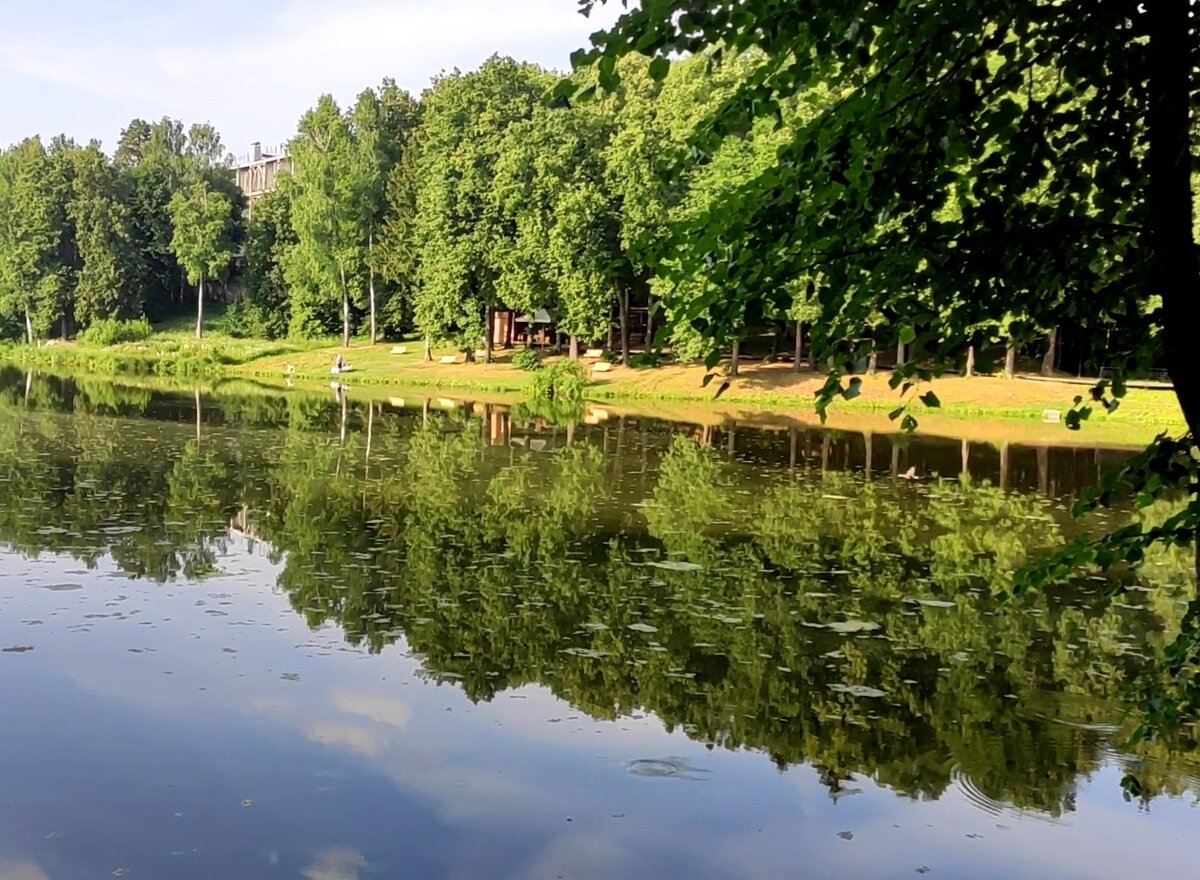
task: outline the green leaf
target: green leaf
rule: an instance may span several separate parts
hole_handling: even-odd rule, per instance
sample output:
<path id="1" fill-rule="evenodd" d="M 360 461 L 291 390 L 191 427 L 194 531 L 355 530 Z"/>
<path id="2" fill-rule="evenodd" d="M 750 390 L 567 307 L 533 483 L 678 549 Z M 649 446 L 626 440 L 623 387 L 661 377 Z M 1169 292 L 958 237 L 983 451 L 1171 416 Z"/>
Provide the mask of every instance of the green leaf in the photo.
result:
<path id="1" fill-rule="evenodd" d="M 921 402 L 930 408 L 940 408 L 941 405 L 940 400 L 935 393 L 931 390 L 920 396 Z"/>
<path id="2" fill-rule="evenodd" d="M 893 421 L 899 418 L 905 413 L 907 406 L 900 406 L 890 412 L 888 416 L 889 420 Z"/>
<path id="3" fill-rule="evenodd" d="M 901 329 L 899 335 L 899 341 L 907 345 L 915 341 L 916 337 L 916 330 L 910 325 L 904 325 Z"/>
<path id="4" fill-rule="evenodd" d="M 660 56 L 652 59 L 649 66 L 649 75 L 657 82 L 663 81 L 667 76 L 671 67 L 669 59 Z"/>
<path id="5" fill-rule="evenodd" d="M 916 430 L 918 426 L 918 421 L 911 415 L 905 415 L 901 423 L 901 427 L 903 431 L 910 433 Z"/>

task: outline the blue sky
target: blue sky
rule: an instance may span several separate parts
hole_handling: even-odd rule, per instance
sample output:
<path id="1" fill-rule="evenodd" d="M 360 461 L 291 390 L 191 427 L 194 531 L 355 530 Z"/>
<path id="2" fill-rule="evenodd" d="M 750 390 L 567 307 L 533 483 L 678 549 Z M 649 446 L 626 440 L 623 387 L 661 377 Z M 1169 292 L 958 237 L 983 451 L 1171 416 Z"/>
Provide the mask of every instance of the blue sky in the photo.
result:
<path id="1" fill-rule="evenodd" d="M 419 93 L 435 73 L 452 68 L 470 69 L 495 52 L 565 69 L 570 51 L 586 43 L 589 33 L 615 17 L 617 7 L 601 10 L 590 21 L 578 14 L 576 0 L 137 0 L 13 0 L 0 39 L 0 93 L 5 97 L 0 119 L 0 144 L 7 145 L 35 132 L 48 137 L 63 131 L 81 141 L 97 136 L 110 151 L 121 129 L 133 117 L 154 119 L 165 115 L 217 125 L 229 150 L 241 155 L 255 139 L 272 145 L 289 138 L 301 113 L 324 91 L 347 103 L 362 89 L 390 75 L 403 87 Z"/>

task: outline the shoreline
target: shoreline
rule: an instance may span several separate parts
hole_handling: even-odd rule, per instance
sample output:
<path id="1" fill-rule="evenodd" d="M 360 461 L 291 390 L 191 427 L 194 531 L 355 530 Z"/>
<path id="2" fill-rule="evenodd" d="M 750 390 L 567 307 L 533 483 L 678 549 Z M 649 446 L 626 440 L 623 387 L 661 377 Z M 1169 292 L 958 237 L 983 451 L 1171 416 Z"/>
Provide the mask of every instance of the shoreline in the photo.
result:
<path id="1" fill-rule="evenodd" d="M 310 392 L 329 386 L 328 364 L 341 351 L 354 368 L 336 380 L 373 398 L 442 391 L 452 396 L 486 394 L 496 402 L 519 403 L 533 374 L 516 369 L 505 357 L 488 364 L 423 362 L 420 350 L 394 355 L 389 344 L 298 348 L 255 341 L 214 339 L 169 351 L 142 343 L 96 349 L 71 343 L 31 349 L 22 345 L 0 347 L 0 362 L 63 374 L 125 381 L 150 379 L 166 385 L 247 381 L 267 390 L 286 392 L 289 385 Z M 1144 445 L 1161 432 L 1185 431 L 1182 414 L 1171 390 L 1131 389 L 1118 411 L 1110 415 L 1097 406 L 1082 431 L 1069 431 L 1061 422 L 1043 421 L 1047 409 L 1064 416 L 1081 390 L 1078 379 L 1027 381 L 988 376 L 946 376 L 927 384 L 941 398 L 942 406 L 933 410 L 913 399 L 908 410 L 919 420 L 918 432 L 985 439 L 999 431 L 1011 439 L 1066 445 Z M 792 372 L 790 364 L 745 364 L 738 377 L 725 377 L 731 386 L 718 400 L 702 383 L 706 371 L 702 366 L 670 364 L 658 367 L 612 367 L 610 371 L 592 374 L 584 396 L 590 405 L 700 424 L 730 421 L 819 426 L 813 398 L 825 377 L 815 371 Z M 886 415 L 901 404 L 900 394 L 888 386 L 888 372 L 863 378 L 862 395 L 851 401 L 837 401 L 831 408 L 826 426 L 900 434 L 899 423 Z"/>

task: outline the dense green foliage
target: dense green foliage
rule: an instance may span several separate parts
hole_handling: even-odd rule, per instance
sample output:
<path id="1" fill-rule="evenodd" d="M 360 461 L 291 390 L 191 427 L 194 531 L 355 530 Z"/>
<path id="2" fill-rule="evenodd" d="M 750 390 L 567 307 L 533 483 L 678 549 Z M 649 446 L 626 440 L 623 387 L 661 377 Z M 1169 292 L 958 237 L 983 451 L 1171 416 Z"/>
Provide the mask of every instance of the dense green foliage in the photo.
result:
<path id="1" fill-rule="evenodd" d="M 970 373 L 977 346 L 1001 339 L 1023 340 L 1065 322 L 1108 337 L 1113 380 L 1098 383 L 1091 398 L 1111 410 L 1119 405 L 1128 372 L 1164 361 L 1191 432 L 1175 441 L 1164 437 L 1099 493 L 1096 502 L 1109 503 L 1127 493 L 1147 507 L 1180 495 L 1186 499 L 1164 523 L 1136 522 L 1096 543 L 1079 542 L 1037 573 L 1043 578 L 1089 563 L 1140 565 L 1156 544 L 1196 545 L 1199 516 L 1200 381 L 1191 340 L 1200 315 L 1194 294 L 1200 278 L 1194 222 L 1195 109 L 1200 31 L 1189 3 L 1164 1 L 1106 0 L 1080 8 L 1059 2 L 963 3 L 914 0 L 836 4 L 787 0 L 748 0 L 742 3 L 664 0 L 632 8 L 574 58 L 578 67 L 596 66 L 602 87 L 619 88 L 622 56 L 650 54 L 661 73 L 679 53 L 716 51 L 760 62 L 692 141 L 701 160 L 716 166 L 728 144 L 764 124 L 780 136 L 774 155 L 720 202 L 700 212 L 660 250 L 660 265 L 675 279 L 703 273 L 706 285 L 685 312 L 711 352 L 737 334 L 748 313 L 788 309 L 801 287 L 822 306 L 813 343 L 831 368 L 820 406 L 858 390 L 842 380 L 886 344 L 912 351 L 892 380 L 907 396 L 919 383 L 964 361 Z M 1149 730 L 1195 716 L 1200 706 L 1200 606 L 1194 601 L 1179 641 L 1169 647 L 1140 704 Z M 1080 396 L 1066 422 L 1075 429 L 1093 410 Z M 813 95 L 820 111 L 793 125 L 789 116 Z M 557 88 L 560 99 L 576 92 L 575 82 Z M 607 0 L 580 0 L 584 12 Z"/>
<path id="2" fill-rule="evenodd" d="M 98 322 L 164 316 L 184 310 L 192 301 L 185 289 L 188 275 L 196 289 L 205 281 L 225 281 L 239 231 L 241 197 L 224 162 L 220 140 L 210 126 L 198 125 L 185 132 L 181 123 L 166 119 L 153 125 L 135 119 L 125 131 L 111 160 L 95 142 L 83 147 L 61 136 L 46 147 L 34 137 L 0 154 L 0 325 L 20 331 L 28 343 L 50 336 L 68 337 Z"/>

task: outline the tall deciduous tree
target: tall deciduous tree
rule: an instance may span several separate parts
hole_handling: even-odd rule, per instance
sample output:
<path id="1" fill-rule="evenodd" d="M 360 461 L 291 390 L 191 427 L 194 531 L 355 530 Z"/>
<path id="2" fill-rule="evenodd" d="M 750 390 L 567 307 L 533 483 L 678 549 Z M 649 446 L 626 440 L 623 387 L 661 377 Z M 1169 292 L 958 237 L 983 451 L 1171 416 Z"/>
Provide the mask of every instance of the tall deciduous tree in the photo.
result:
<path id="1" fill-rule="evenodd" d="M 23 321 L 27 341 L 32 345 L 36 333 L 47 331 L 63 318 L 69 272 L 62 259 L 62 239 L 66 223 L 65 188 L 60 165 L 52 161 L 40 138 L 26 139 L 5 154 L 0 165 L 0 308 Z"/>
<path id="2" fill-rule="evenodd" d="M 258 200 L 246 225 L 244 252 L 244 292 L 246 305 L 252 314 L 251 326 L 270 338 L 286 336 L 288 329 L 289 302 L 288 289 L 283 267 L 284 253 L 297 242 L 291 224 L 290 179 L 277 189 L 264 195 Z"/>
<path id="3" fill-rule="evenodd" d="M 295 186 L 292 201 L 292 221 L 298 241 L 288 254 L 288 271 L 297 288 L 293 297 L 293 325 L 305 329 L 327 326 L 339 303 L 343 346 L 350 344 L 352 288 L 358 284 L 358 270 L 363 264 L 367 245 L 363 217 L 362 177 L 350 126 L 333 98 L 326 94 L 300 121 L 298 136 L 292 142 Z"/>
<path id="4" fill-rule="evenodd" d="M 214 188 L 204 177 L 198 175 L 173 197 L 170 206 L 173 228 L 172 249 L 180 265 L 185 269 L 189 282 L 197 286 L 197 308 L 196 337 L 201 338 L 203 331 L 203 306 L 205 282 L 220 276 L 227 268 L 233 257 L 233 205 L 228 196 Z"/>
<path id="5" fill-rule="evenodd" d="M 425 95 L 417 227 L 421 248 L 421 283 L 415 309 L 417 323 L 428 335 L 451 340 L 471 357 L 481 341 L 485 358 L 491 358 L 491 313 L 501 302 L 497 286 L 505 253 L 511 245 L 513 231 L 504 221 L 493 193 L 496 167 L 506 132 L 513 123 L 530 118 L 552 80 L 539 67 L 496 56 L 486 61 L 478 71 L 465 74 L 456 72 L 437 79 Z"/>
<path id="6" fill-rule="evenodd" d="M 133 231 L 133 220 L 128 202 L 128 192 L 117 169 L 113 166 L 95 142 L 74 153 L 74 176 L 68 213 L 72 222 L 80 264 L 74 302 L 76 320 L 85 326 L 98 319 L 107 318 L 131 319 L 142 314 L 145 303 L 142 270 Z"/>
<path id="7" fill-rule="evenodd" d="M 557 328 L 571 337 L 571 357 L 578 357 L 580 341 L 593 342 L 607 330 L 614 283 L 622 275 L 628 275 L 620 240 L 620 204 L 605 185 L 604 151 L 615 125 L 609 105 L 590 105 L 566 111 L 538 107 L 530 119 L 512 124 L 505 136 L 497 163 L 495 191 L 502 217 L 512 230 L 512 244 L 501 260 L 497 284 L 498 297 L 509 307 L 525 311 L 546 308 L 555 314 Z"/>

